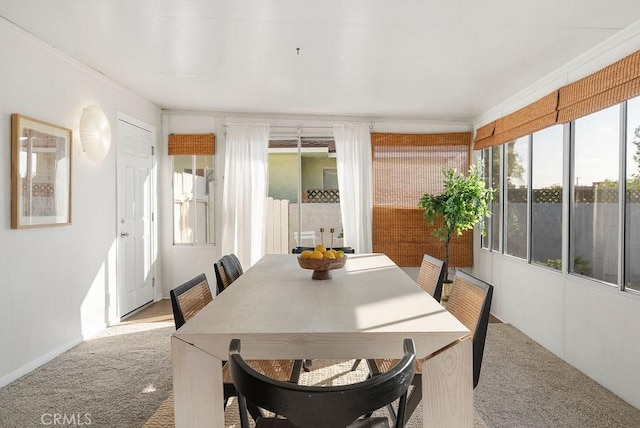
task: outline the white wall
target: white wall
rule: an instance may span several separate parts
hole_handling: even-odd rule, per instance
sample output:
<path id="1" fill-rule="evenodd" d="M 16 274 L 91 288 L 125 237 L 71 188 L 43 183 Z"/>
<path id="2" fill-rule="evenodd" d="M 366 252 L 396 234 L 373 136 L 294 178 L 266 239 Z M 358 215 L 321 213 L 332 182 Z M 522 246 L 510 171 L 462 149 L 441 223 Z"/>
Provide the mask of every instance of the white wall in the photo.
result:
<path id="1" fill-rule="evenodd" d="M 640 372 L 637 365 L 640 358 L 640 295 L 620 291 L 613 286 L 559 272 L 539 266 L 529 265 L 523 260 L 479 249 L 479 235 L 476 231 L 474 244 L 476 248 L 472 273 L 495 286 L 491 313 L 504 321 L 512 324 L 536 341 L 636 407 L 640 409 Z M 475 129 L 489 121 L 513 111 L 565 84 L 590 74 L 640 49 L 640 25 L 636 24 L 508 100 L 477 118 L 474 124 Z M 568 236 L 566 220 L 564 236 Z"/>
<path id="2" fill-rule="evenodd" d="M 161 129 L 161 114 L 157 107 L 61 54 L 4 20 L 0 19 L 0 94 L 0 135 L 3 143 L 0 147 L 0 230 L 0 355 L 0 386 L 8 383 L 105 327 L 108 317 L 105 308 L 105 291 L 115 280 L 116 198 L 115 140 L 106 159 L 97 164 L 82 154 L 78 136 L 78 124 L 84 107 L 91 104 L 99 105 L 108 117 L 115 137 L 116 111 L 122 112 Z M 72 224 L 67 226 L 11 230 L 10 117 L 11 113 L 18 113 L 68 128 L 73 130 L 72 167 Z"/>

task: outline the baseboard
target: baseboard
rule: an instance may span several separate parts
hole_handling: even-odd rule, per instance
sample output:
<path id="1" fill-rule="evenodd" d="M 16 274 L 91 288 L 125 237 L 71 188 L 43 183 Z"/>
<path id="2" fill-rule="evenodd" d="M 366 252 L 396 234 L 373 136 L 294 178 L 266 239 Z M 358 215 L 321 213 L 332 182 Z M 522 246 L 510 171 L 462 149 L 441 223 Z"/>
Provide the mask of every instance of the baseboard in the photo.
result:
<path id="1" fill-rule="evenodd" d="M 83 342 L 83 338 L 78 338 L 61 346 L 49 352 L 15 371 L 8 374 L 0 379 L 0 388 L 5 386 L 27 374 L 77 345 Z"/>

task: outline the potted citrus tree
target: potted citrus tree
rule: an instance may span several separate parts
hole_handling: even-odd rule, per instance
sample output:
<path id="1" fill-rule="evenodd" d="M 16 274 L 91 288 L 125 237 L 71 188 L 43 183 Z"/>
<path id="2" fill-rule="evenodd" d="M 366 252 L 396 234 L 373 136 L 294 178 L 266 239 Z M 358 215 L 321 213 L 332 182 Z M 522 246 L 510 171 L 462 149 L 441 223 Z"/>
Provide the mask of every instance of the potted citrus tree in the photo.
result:
<path id="1" fill-rule="evenodd" d="M 485 234 L 484 218 L 491 215 L 489 204 L 493 197 L 493 190 L 486 187 L 482 174 L 483 170 L 482 164 L 479 160 L 476 164 L 472 164 L 467 175 L 460 174 L 455 168 L 449 169 L 442 168 L 444 188 L 443 194 L 435 195 L 426 192 L 418 203 L 418 208 L 422 209 L 424 218 L 430 227 L 440 221 L 440 226 L 436 228 L 430 233 L 444 243 L 445 262 L 449 267 L 449 246 L 451 239 L 454 235 L 461 235 L 464 231 L 472 229 L 477 223 L 481 226 L 481 234 Z M 445 281 L 448 281 L 448 271 L 445 275 Z"/>

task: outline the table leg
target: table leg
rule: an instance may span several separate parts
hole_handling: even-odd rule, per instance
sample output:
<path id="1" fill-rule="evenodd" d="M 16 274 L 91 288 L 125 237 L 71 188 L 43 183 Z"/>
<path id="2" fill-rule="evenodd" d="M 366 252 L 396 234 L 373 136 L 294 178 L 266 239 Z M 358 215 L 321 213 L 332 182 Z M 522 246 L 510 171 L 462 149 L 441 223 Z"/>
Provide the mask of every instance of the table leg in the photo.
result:
<path id="1" fill-rule="evenodd" d="M 224 427 L 224 413 L 222 371 L 222 365 L 221 360 L 172 335 L 171 342 L 173 373 L 175 428 Z"/>
<path id="2" fill-rule="evenodd" d="M 471 337 L 467 337 L 456 344 L 423 362 L 422 370 L 423 412 L 423 427 L 429 427 L 472 428 L 474 423 L 473 388 L 473 354 Z"/>

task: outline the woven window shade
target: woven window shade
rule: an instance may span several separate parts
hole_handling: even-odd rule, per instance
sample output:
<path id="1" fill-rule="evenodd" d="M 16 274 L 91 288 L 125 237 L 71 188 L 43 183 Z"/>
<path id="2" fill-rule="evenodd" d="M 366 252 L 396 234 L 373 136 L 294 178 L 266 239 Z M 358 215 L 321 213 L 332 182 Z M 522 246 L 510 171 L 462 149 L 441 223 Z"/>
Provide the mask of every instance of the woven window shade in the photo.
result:
<path id="1" fill-rule="evenodd" d="M 558 92 L 557 90 L 527 106 L 495 121 L 495 128 L 492 136 L 484 137 L 488 132 L 491 124 L 484 126 L 478 130 L 474 146 L 474 150 L 479 150 L 490 146 L 503 144 L 553 125 L 556 124 L 558 100 Z M 479 130 L 483 130 L 482 134 Z"/>
<path id="2" fill-rule="evenodd" d="M 168 139 L 168 155 L 214 155 L 215 151 L 215 134 L 169 134 Z"/>
<path id="3" fill-rule="evenodd" d="M 493 121 L 488 124 L 481 127 L 477 129 L 475 138 L 474 143 L 474 150 L 479 150 L 493 145 L 496 122 L 497 121 Z"/>
<path id="4" fill-rule="evenodd" d="M 640 95 L 640 50 L 574 83 L 566 85 L 531 104 L 517 111 L 481 127 L 477 130 L 474 145 L 475 151 L 494 145 L 503 144 L 553 125 L 557 123 L 566 123 Z"/>
<path id="5" fill-rule="evenodd" d="M 442 192 L 443 184 L 442 168 L 456 168 L 460 171 L 467 171 L 469 164 L 469 147 L 471 140 L 471 133 L 423 134 L 400 134 L 375 133 L 371 134 L 373 158 L 373 251 L 387 254 L 398 266 L 420 266 L 424 253 L 444 260 L 444 244 L 430 234 L 432 229 L 428 227 L 416 203 L 425 192 L 438 193 Z M 473 259 L 473 234 L 469 232 L 460 237 L 453 238 L 450 244 L 450 258 L 451 266 L 471 266 Z"/>
<path id="6" fill-rule="evenodd" d="M 559 116 L 558 122 L 565 123 L 640 95 L 640 50 L 584 78 L 560 88 Z"/>

